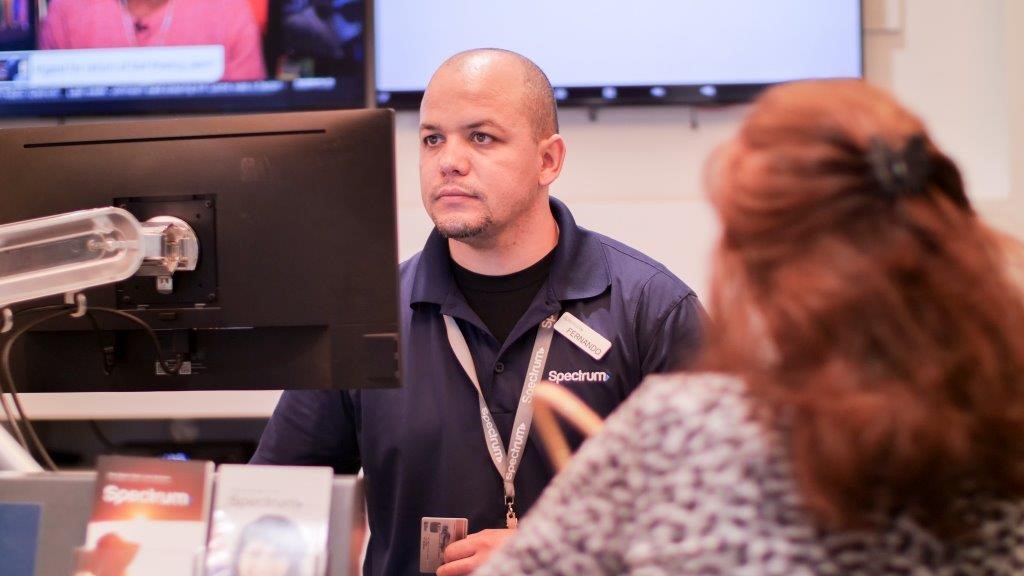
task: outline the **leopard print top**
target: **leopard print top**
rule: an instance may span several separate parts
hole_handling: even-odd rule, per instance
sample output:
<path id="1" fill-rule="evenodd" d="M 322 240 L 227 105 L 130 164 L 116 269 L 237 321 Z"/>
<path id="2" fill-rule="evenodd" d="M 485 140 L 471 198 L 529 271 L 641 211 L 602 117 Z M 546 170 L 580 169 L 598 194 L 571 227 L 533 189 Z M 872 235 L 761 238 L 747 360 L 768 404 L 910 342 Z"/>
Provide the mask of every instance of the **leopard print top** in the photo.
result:
<path id="1" fill-rule="evenodd" d="M 883 532 L 828 532 L 815 528 L 803 511 L 786 458 L 777 441 L 754 418 L 741 381 L 724 375 L 659 376 L 650 378 L 609 420 L 600 436 L 584 444 L 565 471 L 555 479 L 520 525 L 520 533 L 474 574 L 483 576 L 528 574 L 749 575 L 989 575 L 1024 574 L 1024 502 L 969 504 L 982 520 L 981 539 L 969 546 L 947 546 L 907 517 L 894 517 Z"/>

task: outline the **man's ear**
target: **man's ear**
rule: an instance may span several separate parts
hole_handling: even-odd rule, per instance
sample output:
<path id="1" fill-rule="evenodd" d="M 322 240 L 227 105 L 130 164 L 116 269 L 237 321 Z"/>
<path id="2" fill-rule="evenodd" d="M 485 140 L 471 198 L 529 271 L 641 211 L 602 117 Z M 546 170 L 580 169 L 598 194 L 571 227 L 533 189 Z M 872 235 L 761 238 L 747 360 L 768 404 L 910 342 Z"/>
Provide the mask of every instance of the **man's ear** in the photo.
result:
<path id="1" fill-rule="evenodd" d="M 542 187 L 549 185 L 557 179 L 561 171 L 565 157 L 566 151 L 564 140 L 559 134 L 554 134 L 542 140 L 537 147 L 540 155 L 540 166 L 539 183 Z"/>

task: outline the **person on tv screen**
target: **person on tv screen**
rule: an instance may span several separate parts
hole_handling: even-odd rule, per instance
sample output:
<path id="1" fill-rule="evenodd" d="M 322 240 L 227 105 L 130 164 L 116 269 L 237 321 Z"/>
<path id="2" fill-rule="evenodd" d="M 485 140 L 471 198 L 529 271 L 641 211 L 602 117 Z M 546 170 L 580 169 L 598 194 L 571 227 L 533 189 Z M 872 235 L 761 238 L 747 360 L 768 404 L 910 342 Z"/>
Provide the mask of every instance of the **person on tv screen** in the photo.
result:
<path id="1" fill-rule="evenodd" d="M 531 437 L 532 389 L 541 378 L 558 379 L 603 416 L 612 412 L 647 374 L 671 370 L 687 362 L 698 350 L 704 315 L 695 293 L 662 265 L 621 243 L 577 225 L 568 207 L 548 194 L 562 170 L 567 145 L 559 133 L 555 96 L 546 75 L 526 57 L 500 49 L 480 49 L 457 54 L 442 64 L 428 84 L 420 110 L 420 180 L 422 201 L 435 226 L 421 252 L 400 265 L 402 384 L 398 389 L 350 391 L 291 390 L 284 392 L 253 458 L 252 463 L 330 465 L 339 473 L 366 472 L 370 540 L 363 572 L 390 576 L 420 574 L 421 521 L 425 517 L 467 518 L 469 537 L 450 543 L 438 574 L 467 574 L 513 531 L 517 516 L 527 511 L 553 476 L 553 467 Z"/>
<path id="2" fill-rule="evenodd" d="M 1024 307 L 1002 240 L 972 211 L 957 166 L 935 145 L 922 122 L 888 94 L 861 81 L 817 81 L 772 87 L 757 100 L 735 137 L 721 147 L 707 166 L 708 194 L 722 224 L 710 297 L 713 322 L 696 372 L 650 377 L 584 446 L 524 520 L 521 531 L 474 576 L 609 574 L 961 574 L 1011 575 L 1024 573 Z"/>
<path id="3" fill-rule="evenodd" d="M 224 74 L 221 81 L 261 80 L 266 78 L 259 28 L 252 4 L 246 0 L 51 0 L 42 24 L 39 43 L 40 49 L 71 49 L 219 45 L 224 47 Z"/>

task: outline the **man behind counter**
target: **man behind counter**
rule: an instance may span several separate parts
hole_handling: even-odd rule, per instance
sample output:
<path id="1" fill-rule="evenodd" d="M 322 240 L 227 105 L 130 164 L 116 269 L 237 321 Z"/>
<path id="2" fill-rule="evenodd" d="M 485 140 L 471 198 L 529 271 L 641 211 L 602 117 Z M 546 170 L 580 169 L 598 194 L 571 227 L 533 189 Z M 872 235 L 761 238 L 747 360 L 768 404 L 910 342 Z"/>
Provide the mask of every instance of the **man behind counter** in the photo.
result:
<path id="1" fill-rule="evenodd" d="M 403 386 L 394 390 L 284 391 L 252 463 L 330 465 L 340 474 L 364 469 L 371 536 L 364 568 L 365 574 L 418 574 L 422 517 L 468 518 L 470 536 L 449 546 L 438 575 L 468 574 L 510 535 L 516 519 L 531 507 L 555 472 L 536 441 L 527 441 L 532 415 L 530 392 L 539 378 L 558 380 L 604 417 L 617 407 L 647 374 L 681 366 L 693 356 L 699 344 L 704 313 L 691 289 L 652 259 L 605 236 L 578 227 L 564 204 L 549 197 L 549 185 L 559 177 L 566 151 L 550 83 L 536 64 L 517 54 L 499 49 L 479 49 L 456 54 L 440 66 L 428 85 L 420 109 L 420 179 L 423 204 L 436 226 L 421 252 L 400 265 Z"/>

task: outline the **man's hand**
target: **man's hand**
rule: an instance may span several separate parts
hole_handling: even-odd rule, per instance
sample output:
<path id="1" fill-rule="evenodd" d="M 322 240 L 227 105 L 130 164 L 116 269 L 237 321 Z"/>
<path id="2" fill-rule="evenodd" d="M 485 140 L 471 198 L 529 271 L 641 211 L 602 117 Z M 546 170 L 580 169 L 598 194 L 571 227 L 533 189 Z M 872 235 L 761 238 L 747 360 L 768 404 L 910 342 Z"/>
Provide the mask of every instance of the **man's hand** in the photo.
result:
<path id="1" fill-rule="evenodd" d="M 489 556 L 502 545 L 507 538 L 515 534 L 515 530 L 507 529 L 490 529 L 471 534 L 461 540 L 452 543 L 445 549 L 444 556 L 445 564 L 439 567 L 436 573 L 439 576 L 458 576 L 467 575 L 484 563 Z"/>

